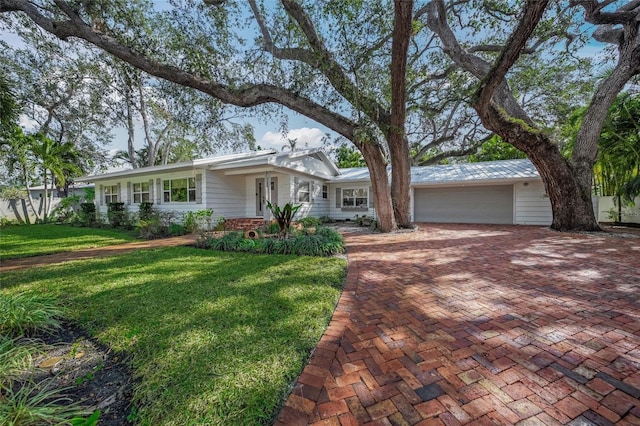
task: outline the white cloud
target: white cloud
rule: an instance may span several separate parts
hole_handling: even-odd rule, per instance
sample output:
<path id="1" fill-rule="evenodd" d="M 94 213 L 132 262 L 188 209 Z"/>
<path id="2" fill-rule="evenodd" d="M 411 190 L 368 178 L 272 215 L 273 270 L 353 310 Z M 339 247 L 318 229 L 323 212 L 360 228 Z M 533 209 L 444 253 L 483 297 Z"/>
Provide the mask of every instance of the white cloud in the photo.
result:
<path id="1" fill-rule="evenodd" d="M 323 138 L 327 135 L 318 128 L 309 128 L 305 127 L 303 128 L 289 130 L 287 134 L 284 136 L 280 133 L 268 131 L 262 137 L 258 139 L 257 144 L 264 149 L 274 149 L 279 151 L 282 150 L 283 146 L 288 145 L 288 140 L 296 139 L 296 149 L 318 148 L 323 146 Z"/>

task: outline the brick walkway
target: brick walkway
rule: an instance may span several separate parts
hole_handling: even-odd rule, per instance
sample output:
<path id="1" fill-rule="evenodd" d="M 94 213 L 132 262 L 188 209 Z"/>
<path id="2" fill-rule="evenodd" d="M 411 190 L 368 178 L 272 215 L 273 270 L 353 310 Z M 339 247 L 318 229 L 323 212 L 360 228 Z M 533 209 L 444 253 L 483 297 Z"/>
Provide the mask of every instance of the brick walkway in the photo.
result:
<path id="1" fill-rule="evenodd" d="M 330 325 L 280 413 L 277 424 L 353 425 L 358 424 L 397 425 L 517 424 L 536 425 L 570 424 L 575 425 L 640 424 L 640 239 L 557 233 L 539 227 L 439 225 L 423 225 L 418 232 L 387 236 L 355 234 L 347 235 L 349 270 L 346 285 Z"/>

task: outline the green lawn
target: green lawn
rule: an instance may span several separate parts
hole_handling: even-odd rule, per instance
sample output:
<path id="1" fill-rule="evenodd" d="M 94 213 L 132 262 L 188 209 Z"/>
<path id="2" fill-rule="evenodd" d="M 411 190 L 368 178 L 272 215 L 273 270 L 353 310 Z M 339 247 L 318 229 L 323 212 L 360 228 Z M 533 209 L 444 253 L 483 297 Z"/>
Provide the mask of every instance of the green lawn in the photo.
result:
<path id="1" fill-rule="evenodd" d="M 0 227 L 0 260 L 28 257 L 56 253 L 123 243 L 135 240 L 132 232 L 104 229 L 84 228 L 53 224 L 39 224 L 37 225 L 10 226 Z"/>
<path id="2" fill-rule="evenodd" d="M 277 413 L 292 383 L 300 372 L 327 324 L 338 298 L 345 272 L 345 260 L 333 258 L 303 257 L 218 252 L 185 247 L 138 251 L 131 254 L 1 274 L 0 292 L 12 293 L 35 292 L 56 297 L 66 309 L 70 317 L 107 345 L 129 355 L 137 380 L 134 397 L 141 425 L 196 424 L 239 425 L 269 424 Z"/>

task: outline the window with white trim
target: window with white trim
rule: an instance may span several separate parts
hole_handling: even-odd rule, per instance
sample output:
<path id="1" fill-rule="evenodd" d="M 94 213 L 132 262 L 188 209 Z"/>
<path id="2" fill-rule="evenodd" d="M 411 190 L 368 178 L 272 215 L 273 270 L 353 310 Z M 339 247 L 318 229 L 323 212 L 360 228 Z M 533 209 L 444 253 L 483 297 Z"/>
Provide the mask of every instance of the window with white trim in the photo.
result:
<path id="1" fill-rule="evenodd" d="M 310 200 L 310 182 L 308 181 L 300 181 L 298 187 L 298 202 L 309 202 Z"/>
<path id="2" fill-rule="evenodd" d="M 111 203 L 115 203 L 118 202 L 118 185 L 108 185 L 104 187 L 105 204 Z"/>
<path id="3" fill-rule="evenodd" d="M 196 202 L 196 189 L 195 178 L 186 178 L 184 179 L 163 180 L 163 202 Z"/>
<path id="4" fill-rule="evenodd" d="M 150 202 L 150 191 L 149 182 L 140 182 L 138 183 L 133 183 L 133 202 L 137 204 L 143 202 Z"/>
<path id="5" fill-rule="evenodd" d="M 368 208 L 368 196 L 369 198 L 368 188 L 354 188 L 350 189 L 342 189 L 342 208 Z"/>
<path id="6" fill-rule="evenodd" d="M 322 185 L 322 198 L 324 199 L 328 199 L 328 186 L 326 185 Z"/>

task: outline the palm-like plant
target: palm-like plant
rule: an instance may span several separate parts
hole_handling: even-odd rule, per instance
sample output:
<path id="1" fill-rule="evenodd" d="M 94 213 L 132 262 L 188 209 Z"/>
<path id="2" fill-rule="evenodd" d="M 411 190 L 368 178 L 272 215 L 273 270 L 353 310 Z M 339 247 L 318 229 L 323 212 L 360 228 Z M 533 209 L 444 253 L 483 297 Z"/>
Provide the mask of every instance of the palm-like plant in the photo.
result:
<path id="1" fill-rule="evenodd" d="M 290 228 L 291 223 L 296 212 L 300 209 L 302 205 L 294 205 L 290 203 L 285 204 L 282 208 L 276 203 L 272 203 L 266 200 L 266 206 L 271 212 L 278 223 L 280 230 L 280 238 L 285 239 L 287 238 Z"/>
<path id="2" fill-rule="evenodd" d="M 10 151 L 8 155 L 7 163 L 10 169 L 19 169 L 22 179 L 29 194 L 29 203 L 37 219 L 47 221 L 51 208 L 52 189 L 57 185 L 63 186 L 69 177 L 76 176 L 83 172 L 77 164 L 77 153 L 75 147 L 72 143 L 60 143 L 53 140 L 41 133 L 31 134 L 25 134 L 18 126 L 14 126 L 13 130 L 9 138 Z M 41 211 L 36 208 L 30 192 L 30 183 L 35 175 L 39 175 L 44 185 L 45 194 Z"/>

